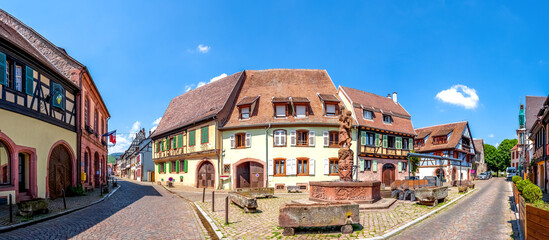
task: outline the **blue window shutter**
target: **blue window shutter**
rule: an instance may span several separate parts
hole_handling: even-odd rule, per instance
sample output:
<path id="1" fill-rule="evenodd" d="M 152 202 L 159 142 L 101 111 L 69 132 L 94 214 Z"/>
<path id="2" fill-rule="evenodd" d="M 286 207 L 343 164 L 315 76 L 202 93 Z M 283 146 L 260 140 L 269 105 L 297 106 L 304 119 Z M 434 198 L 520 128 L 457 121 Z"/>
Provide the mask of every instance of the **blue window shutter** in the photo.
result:
<path id="1" fill-rule="evenodd" d="M 26 94 L 32 96 L 33 94 L 34 78 L 33 69 L 27 66 L 26 67 L 26 71 L 25 69 L 26 75 L 26 80 L 25 84 Z"/>
<path id="2" fill-rule="evenodd" d="M 0 84 L 5 85 L 6 85 L 6 65 L 6 55 L 4 53 L 0 52 Z"/>

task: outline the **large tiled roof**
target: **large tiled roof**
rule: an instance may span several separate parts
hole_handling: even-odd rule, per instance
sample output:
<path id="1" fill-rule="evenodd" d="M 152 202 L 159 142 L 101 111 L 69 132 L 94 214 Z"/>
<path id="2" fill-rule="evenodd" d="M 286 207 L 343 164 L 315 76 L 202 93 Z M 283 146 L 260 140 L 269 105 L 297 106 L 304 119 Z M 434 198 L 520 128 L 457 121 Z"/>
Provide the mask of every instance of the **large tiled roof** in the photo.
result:
<path id="1" fill-rule="evenodd" d="M 236 102 L 239 102 L 243 99 L 260 95 L 260 99 L 256 102 L 256 106 L 253 110 L 251 118 L 244 120 L 239 120 L 239 111 L 237 107 L 233 108 L 228 121 L 223 128 L 244 127 L 251 125 L 286 123 L 330 123 L 335 125 L 339 122 L 337 116 L 331 117 L 327 117 L 323 116 L 323 108 L 321 100 L 317 94 L 327 94 L 336 95 L 336 89 L 326 70 L 294 69 L 271 69 L 269 70 L 246 70 L 243 84 L 239 95 Z M 278 102 L 309 102 L 311 113 L 307 118 L 295 118 L 292 116 L 282 119 L 274 119 L 274 114 L 273 101 Z"/>
<path id="2" fill-rule="evenodd" d="M 473 142 L 474 140 L 475 149 L 476 153 L 479 153 L 484 151 L 484 146 L 483 148 L 484 143 L 483 139 L 474 139 Z"/>
<path id="3" fill-rule="evenodd" d="M 462 122 L 451 123 L 415 129 L 418 136 L 416 139 L 424 138 L 429 135 L 428 141 L 425 141 L 425 146 L 420 147 L 414 149 L 418 152 L 428 152 L 446 149 L 451 149 L 456 147 L 463 134 L 465 129 L 468 125 L 467 121 Z M 433 137 L 437 136 L 441 136 L 442 132 L 452 132 L 449 139 L 448 138 L 447 143 L 443 144 L 433 145 Z"/>
<path id="4" fill-rule="evenodd" d="M 412 124 L 411 117 L 408 113 L 402 106 L 400 103 L 395 103 L 392 99 L 352 88 L 340 86 L 340 90 L 347 96 L 352 103 L 358 125 L 403 133 L 407 134 L 416 135 Z M 373 120 L 366 120 L 363 116 L 363 109 L 373 110 L 374 114 Z M 385 124 L 383 121 L 383 114 L 387 114 L 391 115 L 393 120 L 392 124 Z"/>
<path id="5" fill-rule="evenodd" d="M 533 126 L 537 119 L 537 115 L 539 111 L 543 106 L 544 103 L 546 99 L 546 97 L 533 96 L 526 96 L 525 99 L 525 118 L 526 130 L 528 131 Z"/>
<path id="6" fill-rule="evenodd" d="M 239 72 L 197 88 L 172 99 L 157 128 L 152 135 L 154 137 L 167 132 L 216 115 L 227 104 L 232 104 L 227 102 L 230 96 L 238 82 L 244 72 Z"/>

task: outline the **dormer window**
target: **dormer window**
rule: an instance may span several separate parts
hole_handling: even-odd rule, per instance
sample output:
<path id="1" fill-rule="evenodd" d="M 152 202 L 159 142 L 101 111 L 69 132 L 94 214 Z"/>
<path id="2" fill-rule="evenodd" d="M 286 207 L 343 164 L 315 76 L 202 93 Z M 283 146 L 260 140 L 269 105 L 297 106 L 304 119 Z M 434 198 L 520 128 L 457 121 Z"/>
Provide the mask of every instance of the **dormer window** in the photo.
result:
<path id="1" fill-rule="evenodd" d="M 383 115 L 383 122 L 386 124 L 391 124 L 392 122 L 392 117 L 389 115 Z"/>
<path id="2" fill-rule="evenodd" d="M 338 105 L 340 101 L 335 95 L 331 94 L 323 94 L 317 93 L 322 103 L 323 103 L 325 112 L 324 113 L 325 116 L 337 116 L 339 111 L 338 106 Z"/>
<path id="3" fill-rule="evenodd" d="M 287 105 L 285 104 L 283 105 L 275 105 L 275 117 L 277 117 L 282 118 L 287 117 Z"/>
<path id="4" fill-rule="evenodd" d="M 329 116 L 335 116 L 336 114 L 336 106 L 338 105 L 334 104 L 326 104 L 326 115 Z"/>
<path id="5" fill-rule="evenodd" d="M 299 105 L 295 107 L 296 109 L 296 117 L 299 118 L 303 118 L 307 117 L 307 115 L 306 106 L 304 105 Z"/>
<path id="6" fill-rule="evenodd" d="M 240 108 L 240 119 L 249 119 L 250 117 L 250 107 L 244 107 Z"/>
<path id="7" fill-rule="evenodd" d="M 436 136 L 438 137 L 433 137 L 433 144 L 436 145 L 443 144 L 447 143 L 447 136 Z"/>
<path id="8" fill-rule="evenodd" d="M 373 120 L 373 112 L 369 110 L 363 110 L 363 118 L 369 120 Z"/>

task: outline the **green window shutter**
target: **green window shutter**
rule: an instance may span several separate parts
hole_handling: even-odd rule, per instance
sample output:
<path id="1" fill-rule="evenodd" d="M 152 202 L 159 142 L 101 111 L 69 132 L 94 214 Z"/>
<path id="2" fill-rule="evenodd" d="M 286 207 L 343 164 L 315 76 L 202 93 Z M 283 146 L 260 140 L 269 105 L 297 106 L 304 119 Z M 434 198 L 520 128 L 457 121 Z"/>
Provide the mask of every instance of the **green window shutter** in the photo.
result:
<path id="1" fill-rule="evenodd" d="M 359 171 L 364 171 L 364 159 L 359 159 Z"/>
<path id="2" fill-rule="evenodd" d="M 32 96 L 33 94 L 34 78 L 33 69 L 27 66 L 26 67 L 26 71 L 25 69 L 26 75 L 26 80 L 25 84 L 26 94 Z"/>
<path id="3" fill-rule="evenodd" d="M 172 162 L 169 162 L 169 171 L 171 174 L 172 170 Z"/>
<path id="4" fill-rule="evenodd" d="M 184 172 L 187 173 L 188 171 L 188 160 L 184 160 Z"/>
<path id="5" fill-rule="evenodd" d="M 163 172 L 166 173 L 166 163 L 162 163 L 163 165 Z"/>
<path id="6" fill-rule="evenodd" d="M 366 132 L 361 132 L 361 145 L 366 145 L 366 136 L 367 138 L 366 134 L 367 136 Z"/>
<path id="7" fill-rule="evenodd" d="M 180 161 L 178 159 L 176 162 L 176 172 L 179 172 L 180 168 L 179 170 L 179 165 Z"/>
<path id="8" fill-rule="evenodd" d="M 178 135 L 177 140 L 178 138 L 177 143 L 177 147 L 180 148 L 183 146 L 183 134 L 179 134 L 181 135 Z"/>
<path id="9" fill-rule="evenodd" d="M 402 172 L 402 162 L 398 162 L 398 171 L 401 172 Z"/>
<path id="10" fill-rule="evenodd" d="M 388 136 L 387 135 L 383 135 L 383 148 L 387 148 L 388 146 Z"/>
<path id="11" fill-rule="evenodd" d="M 161 168 L 160 164 L 157 164 L 158 172 L 159 173 L 163 172 L 161 170 Z"/>
<path id="12" fill-rule="evenodd" d="M 380 146 L 380 135 L 379 134 L 375 134 L 375 146 L 378 147 Z"/>
<path id="13" fill-rule="evenodd" d="M 402 149 L 402 138 L 400 137 L 396 137 L 396 148 L 398 149 Z"/>
<path id="14" fill-rule="evenodd" d="M 4 53 L 0 52 L 0 84 L 5 85 L 6 85 L 6 67 L 7 69 L 6 62 L 6 56 Z"/>
<path id="15" fill-rule="evenodd" d="M 194 146 L 195 144 L 195 130 L 191 131 L 189 133 L 189 146 Z"/>
<path id="16" fill-rule="evenodd" d="M 201 143 L 208 143 L 209 141 L 209 127 L 203 127 L 201 130 Z"/>
<path id="17" fill-rule="evenodd" d="M 372 166 L 370 167 L 372 167 L 372 171 L 376 172 L 377 170 L 377 160 L 373 160 L 372 162 Z"/>
<path id="18" fill-rule="evenodd" d="M 413 139 L 409 139 L 409 143 L 408 148 L 409 146 L 409 150 L 413 150 Z"/>

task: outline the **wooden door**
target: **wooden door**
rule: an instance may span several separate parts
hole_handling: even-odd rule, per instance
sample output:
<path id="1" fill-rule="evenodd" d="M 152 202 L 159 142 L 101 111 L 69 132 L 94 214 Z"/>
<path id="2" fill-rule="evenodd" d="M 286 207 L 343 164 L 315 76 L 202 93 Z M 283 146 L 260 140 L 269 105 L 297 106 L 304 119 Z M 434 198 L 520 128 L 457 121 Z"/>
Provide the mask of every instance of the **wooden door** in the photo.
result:
<path id="1" fill-rule="evenodd" d="M 63 146 L 57 146 L 52 151 L 49 162 L 48 169 L 48 182 L 50 198 L 54 199 L 62 196 L 62 189 L 65 189 L 65 191 L 71 186 L 72 182 L 72 166 L 69 153 Z"/>
<path id="2" fill-rule="evenodd" d="M 393 165 L 391 164 L 385 164 L 384 166 L 383 164 L 382 177 L 382 183 L 386 186 L 390 186 L 390 185 L 395 179 L 395 169 Z"/>
<path id="3" fill-rule="evenodd" d="M 250 183 L 252 188 L 260 187 L 260 188 L 264 187 L 264 172 L 263 165 L 260 164 L 255 162 L 250 162 Z"/>
<path id="4" fill-rule="evenodd" d="M 199 188 L 206 187 L 214 187 L 215 179 L 215 173 L 213 164 L 210 163 L 210 162 L 206 162 L 200 167 L 198 177 L 198 186 Z"/>
<path id="5" fill-rule="evenodd" d="M 153 172 L 155 171 L 151 172 L 149 181 L 151 182 L 155 182 L 155 172 Z"/>
<path id="6" fill-rule="evenodd" d="M 248 162 L 246 162 L 239 165 L 238 164 L 237 171 L 237 188 L 248 188 L 251 186 L 250 181 L 250 163 Z"/>

